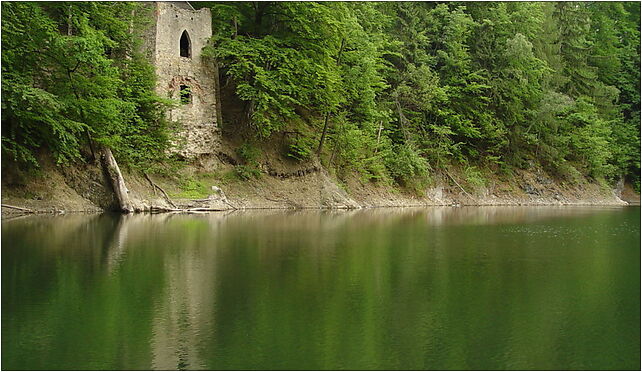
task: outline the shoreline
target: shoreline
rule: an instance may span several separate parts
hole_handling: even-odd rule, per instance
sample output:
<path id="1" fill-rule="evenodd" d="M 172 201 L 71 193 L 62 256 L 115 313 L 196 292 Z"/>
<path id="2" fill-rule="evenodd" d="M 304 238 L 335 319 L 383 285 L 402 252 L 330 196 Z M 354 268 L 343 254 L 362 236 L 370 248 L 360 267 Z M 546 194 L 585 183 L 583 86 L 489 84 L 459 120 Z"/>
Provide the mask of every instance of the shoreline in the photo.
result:
<path id="1" fill-rule="evenodd" d="M 234 167 L 215 158 L 187 166 L 178 174 L 167 176 L 124 171 L 128 194 L 133 206 L 134 213 L 191 212 L 206 213 L 240 210 L 348 210 L 359 209 L 452 206 L 614 206 L 640 205 L 640 197 L 629 184 L 619 183 L 616 189 L 585 179 L 573 184 L 554 179 L 540 169 L 516 171 L 514 177 L 506 180 L 489 173 L 484 186 L 475 188 L 462 182 L 466 179 L 452 169 L 450 178 L 438 172 L 434 173 L 432 185 L 413 191 L 396 186 L 364 181 L 353 175 L 341 181 L 332 176 L 321 166 L 314 172 L 297 172 L 297 168 L 282 167 L 277 173 L 293 173 L 293 177 L 281 177 L 267 173 L 259 178 L 243 180 L 224 177 L 234 171 Z M 62 167 L 45 166 L 40 176 L 21 180 L 3 177 L 1 217 L 31 214 L 99 213 L 117 211 L 117 204 L 110 185 L 97 165 Z M 452 182 L 452 174 L 460 178 L 459 182 Z M 186 179 L 190 184 L 197 188 L 187 188 Z"/>
<path id="2" fill-rule="evenodd" d="M 593 201 L 557 203 L 535 202 L 521 202 L 462 204 L 410 204 L 388 205 L 376 205 L 360 206 L 355 208 L 338 206 L 330 207 L 306 206 L 300 206 L 294 207 L 285 205 L 279 206 L 248 206 L 240 208 L 231 208 L 205 211 L 184 209 L 185 210 L 165 211 L 159 211 L 146 210 L 130 213 L 136 215 L 179 214 L 212 214 L 226 212 L 277 211 L 341 211 L 385 209 L 445 207 L 456 208 L 475 207 L 479 208 L 488 207 L 598 207 L 640 207 L 640 203 L 616 202 L 610 202 L 602 200 Z M 117 211 L 106 209 L 61 210 L 54 207 L 44 207 L 27 211 L 14 210 L 3 205 L 1 215 L 2 220 L 9 220 L 18 217 L 51 215 L 52 216 L 63 216 L 69 214 L 88 214 L 90 215 L 108 213 L 127 214 Z"/>

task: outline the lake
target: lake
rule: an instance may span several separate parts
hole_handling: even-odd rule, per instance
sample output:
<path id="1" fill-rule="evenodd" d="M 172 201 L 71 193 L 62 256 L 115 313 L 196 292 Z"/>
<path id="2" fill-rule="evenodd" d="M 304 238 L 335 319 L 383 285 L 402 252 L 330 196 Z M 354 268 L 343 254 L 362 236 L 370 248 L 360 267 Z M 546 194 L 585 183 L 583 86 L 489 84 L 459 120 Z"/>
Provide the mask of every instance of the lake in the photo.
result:
<path id="1" fill-rule="evenodd" d="M 35 216 L 2 221 L 2 369 L 9 369 L 413 369 L 556 369 L 640 369 L 640 207 L 436 207 L 345 211 L 274 211 L 203 214 Z"/>

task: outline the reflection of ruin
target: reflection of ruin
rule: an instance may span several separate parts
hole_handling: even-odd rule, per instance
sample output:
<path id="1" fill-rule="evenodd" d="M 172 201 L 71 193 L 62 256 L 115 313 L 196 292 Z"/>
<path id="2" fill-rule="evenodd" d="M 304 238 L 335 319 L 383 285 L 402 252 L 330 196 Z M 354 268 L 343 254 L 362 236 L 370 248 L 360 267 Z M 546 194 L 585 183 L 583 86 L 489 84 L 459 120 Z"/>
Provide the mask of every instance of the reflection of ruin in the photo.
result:
<path id="1" fill-rule="evenodd" d="M 211 238 L 217 234 L 217 224 L 202 220 L 193 216 L 175 216 L 167 215 L 165 221 L 158 221 L 168 228 L 184 229 L 183 223 L 195 224 L 198 229 L 192 230 L 193 236 L 179 247 L 166 246 L 161 249 L 167 250 L 164 269 L 166 281 L 163 294 L 158 303 L 153 318 L 153 336 L 151 342 L 153 356 L 151 368 L 165 370 L 184 370 L 207 369 L 206 363 L 201 356 L 201 345 L 209 343 L 214 335 L 214 327 L 216 280 L 217 248 Z M 223 220 L 224 215 L 211 216 Z"/>
<path id="2" fill-rule="evenodd" d="M 214 295 L 215 291 L 215 248 L 206 253 L 185 252 L 181 258 L 168 260 L 166 267 L 167 282 L 163 299 L 158 305 L 153 323 L 153 336 L 152 343 L 153 359 L 152 364 L 154 369 L 168 370 L 179 369 L 206 369 L 204 362 L 199 356 L 199 345 L 201 341 L 213 336 Z"/>
<path id="3" fill-rule="evenodd" d="M 153 369 L 167 370 L 206 369 L 206 364 L 200 357 L 200 345 L 209 341 L 213 336 L 217 254 L 217 250 L 211 238 L 216 236 L 219 223 L 226 218 L 224 214 L 209 215 L 205 218 L 190 216 L 166 214 L 153 216 L 147 215 L 135 215 L 119 216 L 118 221 L 115 225 L 106 254 L 106 266 L 110 275 L 118 272 L 120 266 L 129 255 L 135 255 L 137 249 L 157 249 L 162 256 L 164 264 L 162 277 L 164 281 L 161 295 L 156 297 L 152 317 L 152 337 L 150 341 Z M 180 235 L 188 225 L 198 227 L 189 238 L 179 242 L 165 239 L 166 236 Z"/>

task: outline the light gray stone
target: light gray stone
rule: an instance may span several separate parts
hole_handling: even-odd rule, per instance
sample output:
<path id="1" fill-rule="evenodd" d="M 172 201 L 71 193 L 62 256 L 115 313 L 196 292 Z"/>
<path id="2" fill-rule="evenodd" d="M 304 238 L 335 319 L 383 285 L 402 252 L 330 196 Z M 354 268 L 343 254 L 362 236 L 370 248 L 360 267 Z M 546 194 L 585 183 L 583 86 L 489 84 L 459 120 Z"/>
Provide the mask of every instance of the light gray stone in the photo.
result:
<path id="1" fill-rule="evenodd" d="M 158 78 L 156 92 L 161 96 L 180 101 L 181 85 L 188 86 L 192 97 L 189 103 L 179 105 L 168 112 L 168 119 L 181 123 L 181 129 L 174 142 L 177 146 L 179 154 L 189 158 L 204 154 L 214 153 L 220 146 L 221 138 L 217 122 L 215 82 L 216 73 L 211 63 L 206 63 L 202 57 L 202 49 L 212 35 L 211 14 L 207 7 L 195 11 L 188 2 L 155 2 L 150 4 L 153 8 L 153 23 L 144 33 L 146 54 L 155 67 Z M 180 42 L 183 32 L 187 32 L 190 42 L 190 57 L 181 57 L 180 52 Z"/>

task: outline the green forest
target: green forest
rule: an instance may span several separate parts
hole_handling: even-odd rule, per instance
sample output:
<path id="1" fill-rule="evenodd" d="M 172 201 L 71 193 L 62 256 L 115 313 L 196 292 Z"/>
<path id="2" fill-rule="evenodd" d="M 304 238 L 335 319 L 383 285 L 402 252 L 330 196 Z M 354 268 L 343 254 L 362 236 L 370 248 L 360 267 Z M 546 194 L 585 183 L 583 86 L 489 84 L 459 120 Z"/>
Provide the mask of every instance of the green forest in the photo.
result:
<path id="1" fill-rule="evenodd" d="M 281 155 L 298 162 L 318 160 L 339 178 L 357 173 L 362 179 L 416 189 L 428 184 L 432 173 L 458 167 L 471 183 L 480 177 L 482 169 L 504 177 L 516 170 L 540 166 L 559 180 L 572 183 L 582 177 L 612 185 L 624 176 L 640 190 L 640 2 L 192 2 L 193 7 L 211 7 L 214 34 L 204 52 L 208 64 L 216 65 L 227 94 L 222 94 L 223 105 L 243 112 L 246 120 L 229 120 L 223 111 L 223 131 L 244 139 L 239 151 L 246 159 L 277 136 L 287 140 Z M 141 37 L 137 34 L 151 18 L 144 5 L 130 2 L 2 2 L 2 167 L 12 164 L 25 168 L 37 168 L 42 151 L 51 154 L 59 165 L 92 161 L 95 146 L 109 146 L 120 163 L 134 169 L 149 169 L 171 161 L 172 134 L 180 123 L 167 122 L 164 112 L 177 103 L 154 94 L 155 72 L 141 52 Z M 260 175 L 249 160 L 243 174 Z"/>

